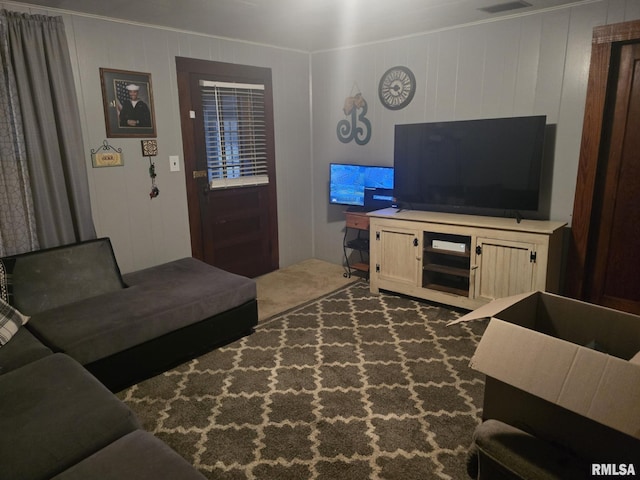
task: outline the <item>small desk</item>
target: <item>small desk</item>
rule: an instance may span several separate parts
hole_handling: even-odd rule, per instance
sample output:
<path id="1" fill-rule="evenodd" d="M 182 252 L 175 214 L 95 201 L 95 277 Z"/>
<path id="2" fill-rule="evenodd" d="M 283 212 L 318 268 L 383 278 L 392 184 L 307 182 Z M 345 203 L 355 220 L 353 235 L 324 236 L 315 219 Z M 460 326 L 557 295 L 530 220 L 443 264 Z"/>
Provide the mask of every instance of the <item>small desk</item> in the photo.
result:
<path id="1" fill-rule="evenodd" d="M 343 245 L 346 272 L 344 274 L 345 277 L 350 278 L 353 272 L 364 272 L 368 280 L 369 274 L 369 218 L 366 212 L 357 212 L 345 211 L 346 223 Z M 354 253 L 358 260 L 353 262 Z"/>

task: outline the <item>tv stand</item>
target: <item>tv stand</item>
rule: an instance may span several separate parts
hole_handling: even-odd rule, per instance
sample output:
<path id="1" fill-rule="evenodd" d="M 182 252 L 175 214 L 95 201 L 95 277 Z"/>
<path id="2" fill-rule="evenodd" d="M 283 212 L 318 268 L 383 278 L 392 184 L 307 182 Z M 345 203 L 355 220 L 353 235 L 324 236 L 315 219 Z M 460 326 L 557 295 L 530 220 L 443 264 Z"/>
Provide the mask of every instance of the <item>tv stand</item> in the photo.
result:
<path id="1" fill-rule="evenodd" d="M 559 292 L 563 229 L 565 222 L 523 220 L 514 223 L 512 218 L 492 217 L 397 209 L 389 208 L 368 213 L 370 221 L 370 288 L 373 293 L 386 290 L 467 309 L 474 309 L 494 299 L 536 290 Z"/>

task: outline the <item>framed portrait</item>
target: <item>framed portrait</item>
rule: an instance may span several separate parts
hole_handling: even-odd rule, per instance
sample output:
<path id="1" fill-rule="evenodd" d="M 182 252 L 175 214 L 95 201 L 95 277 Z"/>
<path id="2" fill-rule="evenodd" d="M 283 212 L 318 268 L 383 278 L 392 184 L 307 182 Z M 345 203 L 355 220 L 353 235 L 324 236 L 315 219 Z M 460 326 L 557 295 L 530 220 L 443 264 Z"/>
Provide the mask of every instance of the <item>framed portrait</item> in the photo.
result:
<path id="1" fill-rule="evenodd" d="M 107 137 L 111 138 L 120 137 L 157 137 L 151 79 L 151 74 L 129 71 L 100 68 L 101 85 Z"/>

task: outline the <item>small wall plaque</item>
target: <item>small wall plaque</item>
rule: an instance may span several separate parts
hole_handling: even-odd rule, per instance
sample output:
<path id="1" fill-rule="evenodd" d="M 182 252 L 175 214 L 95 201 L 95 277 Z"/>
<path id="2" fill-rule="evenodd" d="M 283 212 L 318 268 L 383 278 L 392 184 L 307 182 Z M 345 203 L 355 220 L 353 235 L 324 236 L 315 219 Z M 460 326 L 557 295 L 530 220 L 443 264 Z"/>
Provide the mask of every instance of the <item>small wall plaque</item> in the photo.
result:
<path id="1" fill-rule="evenodd" d="M 96 167 L 123 166 L 123 162 L 122 155 L 116 152 L 112 152 L 108 153 L 98 153 L 94 154 L 93 161 L 93 166 Z"/>
<path id="2" fill-rule="evenodd" d="M 119 148 L 117 149 L 108 144 L 107 140 L 105 140 L 102 146 L 95 149 L 91 149 L 92 165 L 95 168 L 103 167 L 122 166 L 124 165 L 122 150 Z"/>

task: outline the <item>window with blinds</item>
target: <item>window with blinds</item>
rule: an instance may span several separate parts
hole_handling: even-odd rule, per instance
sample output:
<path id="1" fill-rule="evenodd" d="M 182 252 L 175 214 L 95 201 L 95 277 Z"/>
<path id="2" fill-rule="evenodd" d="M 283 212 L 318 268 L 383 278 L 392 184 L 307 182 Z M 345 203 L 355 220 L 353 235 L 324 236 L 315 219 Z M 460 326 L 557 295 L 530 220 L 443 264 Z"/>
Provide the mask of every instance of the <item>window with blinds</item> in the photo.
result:
<path id="1" fill-rule="evenodd" d="M 201 79 L 200 84 L 203 108 L 203 114 L 208 177 L 209 184 L 211 189 L 268 184 L 264 99 L 264 85 L 206 81 Z"/>

